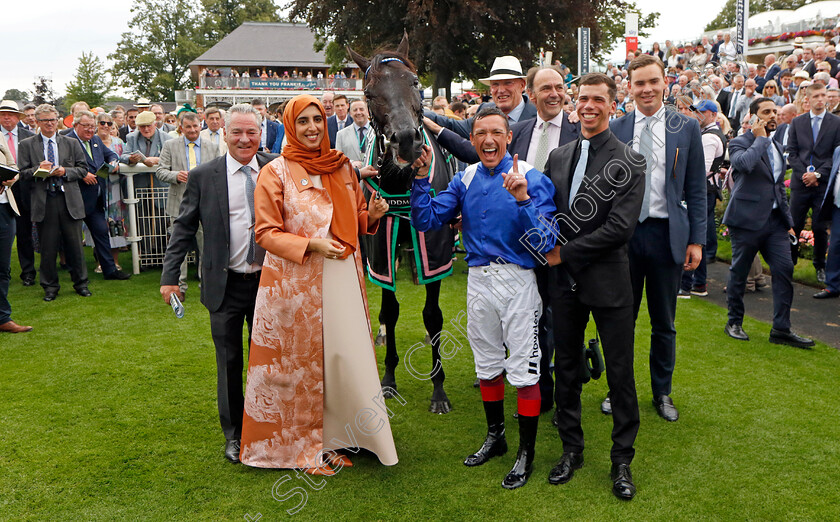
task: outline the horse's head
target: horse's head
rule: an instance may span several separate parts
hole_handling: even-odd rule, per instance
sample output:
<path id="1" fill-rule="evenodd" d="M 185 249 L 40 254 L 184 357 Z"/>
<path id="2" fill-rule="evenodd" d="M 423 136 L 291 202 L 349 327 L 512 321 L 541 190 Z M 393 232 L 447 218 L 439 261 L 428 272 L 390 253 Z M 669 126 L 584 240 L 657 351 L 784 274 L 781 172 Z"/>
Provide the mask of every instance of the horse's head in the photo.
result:
<path id="1" fill-rule="evenodd" d="M 408 47 L 407 35 L 404 36 L 396 52 L 384 52 L 376 54 L 370 59 L 363 57 L 348 47 L 349 54 L 365 74 L 365 93 L 373 126 L 380 139 L 384 138 L 396 164 L 403 167 L 414 162 L 420 155 L 423 143 L 421 131 L 422 119 L 422 104 L 418 87 L 419 83 L 413 64 L 407 59 Z"/>

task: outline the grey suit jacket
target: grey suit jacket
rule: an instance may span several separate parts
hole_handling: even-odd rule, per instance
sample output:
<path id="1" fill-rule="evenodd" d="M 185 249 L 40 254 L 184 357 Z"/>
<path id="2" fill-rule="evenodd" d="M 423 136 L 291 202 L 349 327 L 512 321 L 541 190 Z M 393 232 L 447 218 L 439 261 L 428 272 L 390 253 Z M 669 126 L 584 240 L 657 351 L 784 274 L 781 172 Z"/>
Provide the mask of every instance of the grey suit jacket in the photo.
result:
<path id="1" fill-rule="evenodd" d="M 145 144 L 141 150 L 138 141 L 141 135 L 139 129 L 132 132 L 127 135 L 126 144 L 124 148 L 123 153 L 120 157 L 120 162 L 130 164 L 130 157 L 133 152 L 139 151 L 145 154 Z M 152 139 L 152 144 L 150 153 L 145 155 L 149 157 L 159 157 L 164 143 L 174 138 L 167 133 L 157 130 Z"/>
<path id="2" fill-rule="evenodd" d="M 342 152 L 352 161 L 359 161 L 364 163 L 367 159 L 361 150 L 361 146 L 355 126 L 351 124 L 350 126 L 346 127 L 337 133 L 336 138 L 336 144 L 335 149 Z M 366 145 L 373 137 L 373 131 L 371 125 L 368 123 L 366 134 Z"/>
<path id="3" fill-rule="evenodd" d="M 81 219 L 85 218 L 84 202 L 77 182 L 88 174 L 87 163 L 84 150 L 77 139 L 55 134 L 58 147 L 59 164 L 65 168 L 63 183 L 66 205 L 71 216 L 75 219 Z M 31 221 L 36 222 L 43 222 L 45 215 L 45 210 L 48 186 L 47 180 L 39 178 L 34 178 L 33 174 L 38 168 L 41 162 L 45 160 L 43 136 L 38 134 L 20 141 L 18 148 L 18 163 L 21 179 L 31 181 Z"/>
<path id="4" fill-rule="evenodd" d="M 168 247 L 165 255 L 161 277 L 161 285 L 177 285 L 180 275 L 180 266 L 191 246 L 198 227 L 202 225 L 204 233 L 204 246 L 201 269 L 202 273 L 201 301 L 211 313 L 219 310 L 224 299 L 229 261 L 230 230 L 226 154 L 201 165 L 191 171 L 188 180 L 178 216 L 174 223 Z M 278 156 L 259 152 L 256 157 L 260 168 Z"/>
<path id="5" fill-rule="evenodd" d="M 186 183 L 180 183 L 177 178 L 179 171 L 190 171 L 185 151 L 183 137 L 167 141 L 161 150 L 160 159 L 156 172 L 157 178 L 169 184 L 166 207 L 167 214 L 172 217 L 177 217 L 180 205 L 186 189 Z M 200 148 L 200 160 L 199 165 L 206 163 L 220 156 L 218 148 L 208 139 L 200 136 L 199 140 Z"/>

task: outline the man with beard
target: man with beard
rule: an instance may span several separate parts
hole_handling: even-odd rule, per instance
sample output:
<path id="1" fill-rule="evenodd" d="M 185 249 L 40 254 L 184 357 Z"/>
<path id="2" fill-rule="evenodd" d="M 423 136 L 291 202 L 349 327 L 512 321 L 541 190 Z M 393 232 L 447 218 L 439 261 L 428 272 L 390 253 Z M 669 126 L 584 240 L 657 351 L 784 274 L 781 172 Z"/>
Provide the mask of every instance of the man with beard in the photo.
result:
<path id="1" fill-rule="evenodd" d="M 789 236 L 793 236 L 793 225 L 784 188 L 785 168 L 784 156 L 780 141 L 768 137 L 776 128 L 776 105 L 770 98 L 759 98 L 750 105 L 750 114 L 758 118 L 749 131 L 731 141 L 729 146 L 733 172 L 733 191 L 723 221 L 729 228 L 733 255 L 727 287 L 728 319 L 725 331 L 729 336 L 739 340 L 750 340 L 742 327 L 744 311 L 743 297 L 748 273 L 756 253 L 760 252 L 771 269 L 774 313 L 769 342 L 804 348 L 815 346 L 813 341 L 797 335 L 790 330 L 790 312 L 793 295 L 792 276 L 794 267 L 789 252 Z"/>

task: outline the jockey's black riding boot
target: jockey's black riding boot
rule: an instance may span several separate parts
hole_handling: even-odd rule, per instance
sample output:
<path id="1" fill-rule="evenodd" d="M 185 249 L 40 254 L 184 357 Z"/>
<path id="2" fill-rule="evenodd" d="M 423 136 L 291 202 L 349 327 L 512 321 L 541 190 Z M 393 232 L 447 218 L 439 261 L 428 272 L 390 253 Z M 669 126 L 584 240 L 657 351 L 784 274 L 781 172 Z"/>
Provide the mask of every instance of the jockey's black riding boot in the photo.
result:
<path id="1" fill-rule="evenodd" d="M 467 466 L 478 466 L 483 464 L 492 457 L 504 455 L 507 451 L 507 445 L 505 437 L 504 414 L 504 400 L 497 401 L 483 401 L 488 427 L 488 432 L 485 440 L 480 449 L 465 459 L 464 464 Z"/>
<path id="2" fill-rule="evenodd" d="M 511 470 L 503 480 L 502 486 L 507 489 L 515 489 L 526 484 L 532 471 L 532 465 L 534 458 L 536 436 L 539 416 L 525 416 L 520 413 L 519 420 L 519 425 L 520 443 L 516 460 Z"/>

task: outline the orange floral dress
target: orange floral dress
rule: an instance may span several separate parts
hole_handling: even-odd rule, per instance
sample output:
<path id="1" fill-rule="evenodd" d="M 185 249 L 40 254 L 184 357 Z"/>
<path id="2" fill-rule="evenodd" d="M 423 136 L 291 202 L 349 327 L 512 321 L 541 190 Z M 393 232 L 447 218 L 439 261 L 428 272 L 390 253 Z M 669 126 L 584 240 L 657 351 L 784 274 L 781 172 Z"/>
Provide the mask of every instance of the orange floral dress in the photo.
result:
<path id="1" fill-rule="evenodd" d="M 310 468 L 323 464 L 325 451 L 343 448 L 362 448 L 373 451 L 384 465 L 397 464 L 397 458 L 388 416 L 381 394 L 375 355 L 371 340 L 363 275 L 357 249 L 356 254 L 340 260 L 325 259 L 321 254 L 305 252 L 310 238 L 329 238 L 333 207 L 329 195 L 322 187 L 319 176 L 309 176 L 299 164 L 280 157 L 264 167 L 260 173 L 255 193 L 256 240 L 266 251 L 254 316 L 246 386 L 240 459 L 247 465 L 265 468 Z M 334 176 L 341 176 L 357 202 L 359 234 L 375 233 L 378 223 L 369 224 L 366 203 L 356 178 L 346 163 Z"/>

